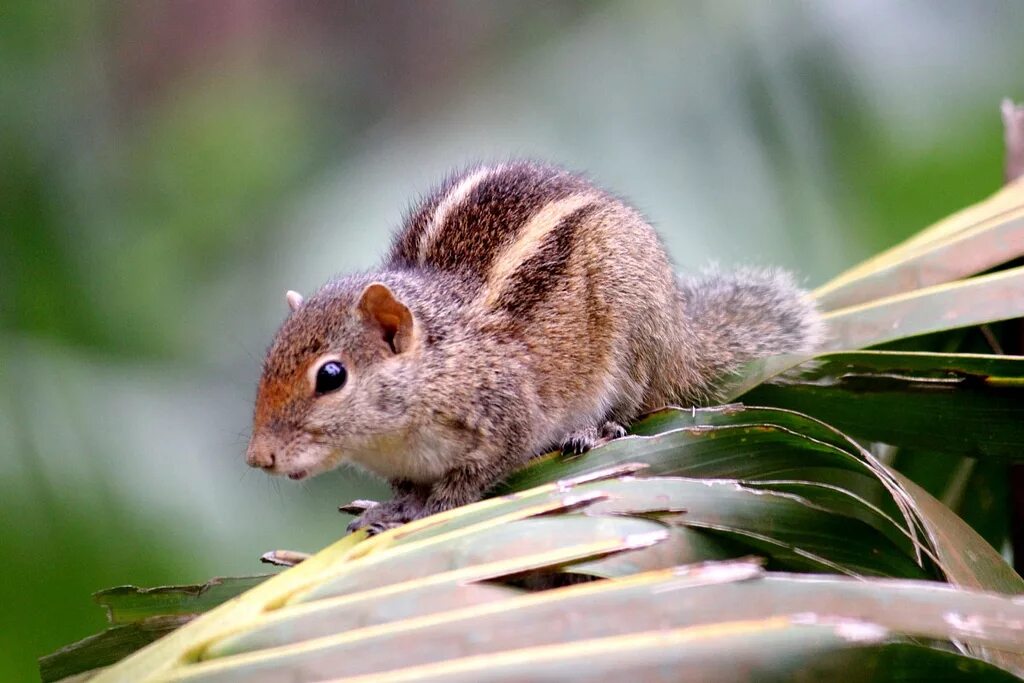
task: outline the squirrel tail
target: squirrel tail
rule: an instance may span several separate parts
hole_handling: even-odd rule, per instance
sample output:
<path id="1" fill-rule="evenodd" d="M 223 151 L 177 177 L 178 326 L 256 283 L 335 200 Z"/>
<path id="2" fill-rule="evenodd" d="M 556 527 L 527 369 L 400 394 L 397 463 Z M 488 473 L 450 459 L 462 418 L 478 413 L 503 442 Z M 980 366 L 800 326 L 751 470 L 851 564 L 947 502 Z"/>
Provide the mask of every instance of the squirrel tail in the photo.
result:
<path id="1" fill-rule="evenodd" d="M 824 325 L 810 295 L 798 287 L 789 273 L 779 269 L 743 268 L 727 274 L 713 268 L 698 275 L 680 276 L 677 280 L 678 292 L 691 360 L 699 366 L 698 371 L 702 377 L 720 378 L 737 371 L 746 363 L 758 358 L 779 354 L 812 352 L 820 346 L 824 337 Z"/>

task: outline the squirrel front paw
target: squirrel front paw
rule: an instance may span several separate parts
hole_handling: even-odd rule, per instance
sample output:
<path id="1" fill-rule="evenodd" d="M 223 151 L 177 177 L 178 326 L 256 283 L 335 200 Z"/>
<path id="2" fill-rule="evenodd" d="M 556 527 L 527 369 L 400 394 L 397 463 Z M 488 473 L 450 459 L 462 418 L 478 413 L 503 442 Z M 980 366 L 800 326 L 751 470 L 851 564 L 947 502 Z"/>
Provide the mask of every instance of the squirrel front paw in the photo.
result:
<path id="1" fill-rule="evenodd" d="M 421 502 L 407 497 L 401 497 L 382 503 L 374 503 L 370 501 L 356 501 L 348 506 L 343 506 L 343 511 L 352 511 L 355 503 L 359 503 L 358 507 L 364 508 L 362 514 L 350 522 L 347 527 L 348 532 L 366 530 L 371 536 L 399 526 L 423 516 L 423 507 Z"/>
<path id="2" fill-rule="evenodd" d="M 571 432 L 562 440 L 561 447 L 562 454 L 568 456 L 582 454 L 597 446 L 617 438 L 625 436 L 627 432 L 623 426 L 615 422 L 607 421 L 599 427 L 595 426 Z"/>

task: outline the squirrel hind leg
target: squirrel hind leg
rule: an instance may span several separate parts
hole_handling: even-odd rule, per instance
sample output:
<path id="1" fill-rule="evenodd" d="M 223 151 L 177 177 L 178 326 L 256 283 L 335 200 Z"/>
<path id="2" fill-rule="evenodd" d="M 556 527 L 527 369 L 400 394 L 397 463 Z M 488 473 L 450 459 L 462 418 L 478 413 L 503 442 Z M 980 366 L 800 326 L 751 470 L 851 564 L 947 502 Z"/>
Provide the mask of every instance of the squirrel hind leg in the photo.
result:
<path id="1" fill-rule="evenodd" d="M 562 440 L 559 448 L 563 456 L 569 456 L 580 455 L 590 450 L 597 445 L 600 435 L 597 426 L 591 426 L 568 433 Z"/>
<path id="2" fill-rule="evenodd" d="M 609 420 L 604 423 L 601 427 L 601 443 L 624 437 L 628 433 L 626 427 L 617 422 Z"/>
<path id="3" fill-rule="evenodd" d="M 598 446 L 626 435 L 626 430 L 621 424 L 611 421 L 606 421 L 600 425 L 595 425 L 571 432 L 562 439 L 560 446 L 561 453 L 566 456 L 580 455 Z"/>

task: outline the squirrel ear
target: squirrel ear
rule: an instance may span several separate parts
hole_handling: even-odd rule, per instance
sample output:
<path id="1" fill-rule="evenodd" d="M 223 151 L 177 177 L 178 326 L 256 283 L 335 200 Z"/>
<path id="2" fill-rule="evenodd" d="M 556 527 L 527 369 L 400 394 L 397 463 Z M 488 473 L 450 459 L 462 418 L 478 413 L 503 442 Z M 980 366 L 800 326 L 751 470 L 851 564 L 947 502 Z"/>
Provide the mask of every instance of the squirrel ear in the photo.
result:
<path id="1" fill-rule="evenodd" d="M 367 286 L 360 297 L 359 309 L 366 318 L 367 322 L 379 328 L 385 341 L 395 354 L 407 351 L 412 347 L 414 339 L 414 320 L 411 311 L 395 297 L 393 293 L 385 284 L 374 283 Z"/>
<path id="2" fill-rule="evenodd" d="M 286 293 L 286 301 L 289 307 L 292 312 L 296 311 L 303 305 L 304 301 L 303 296 L 299 293 L 289 289 Z"/>

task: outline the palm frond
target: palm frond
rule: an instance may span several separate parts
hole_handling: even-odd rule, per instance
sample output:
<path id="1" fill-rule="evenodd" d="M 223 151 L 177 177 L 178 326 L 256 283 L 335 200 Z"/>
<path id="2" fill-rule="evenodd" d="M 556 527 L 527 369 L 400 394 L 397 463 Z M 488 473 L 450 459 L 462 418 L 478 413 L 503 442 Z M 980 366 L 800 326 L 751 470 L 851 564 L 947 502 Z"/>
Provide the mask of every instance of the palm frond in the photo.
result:
<path id="1" fill-rule="evenodd" d="M 1018 183 L 844 274 L 816 292 L 834 332 L 832 352 L 814 358 L 774 358 L 753 364 L 724 387 L 730 406 L 661 410 L 632 425 L 631 434 L 575 459 L 551 454 L 536 459 L 496 487 L 487 499 L 369 538 L 354 533 L 281 574 L 198 594 L 169 590 L 145 593 L 124 589 L 103 595 L 115 630 L 43 660 L 44 681 L 107 665 L 139 646 L 193 614 L 204 614 L 96 675 L 96 681 L 422 680 L 693 679 L 840 677 L 844 680 L 1016 680 L 1024 671 L 1024 604 L 1011 596 L 1024 593 L 1024 582 L 988 543 L 944 504 L 879 457 L 875 441 L 959 463 L 964 455 L 994 465 L 1024 459 L 1024 357 L 861 349 L 899 339 L 1024 316 L 1024 267 L 980 274 L 1024 254 L 1024 184 Z"/>

